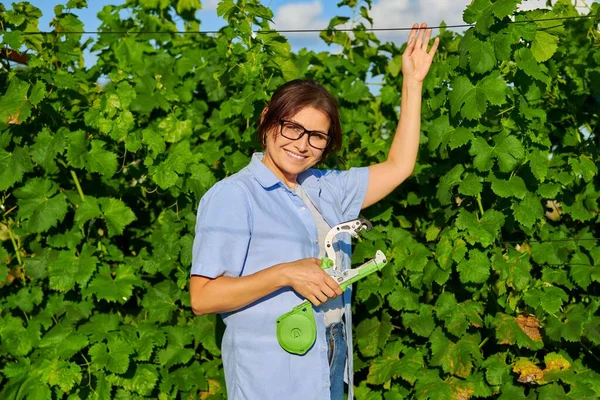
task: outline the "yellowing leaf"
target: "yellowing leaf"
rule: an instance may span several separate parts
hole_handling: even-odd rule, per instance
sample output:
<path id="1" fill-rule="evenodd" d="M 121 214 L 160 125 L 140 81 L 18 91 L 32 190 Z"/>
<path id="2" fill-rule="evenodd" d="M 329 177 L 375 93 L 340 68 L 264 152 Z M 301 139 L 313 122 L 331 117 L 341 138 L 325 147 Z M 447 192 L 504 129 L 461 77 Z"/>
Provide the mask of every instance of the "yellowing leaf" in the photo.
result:
<path id="1" fill-rule="evenodd" d="M 22 81 L 15 77 L 9 80 L 9 85 L 6 92 L 0 96 L 0 122 L 8 124 L 19 124 L 28 117 L 31 110 L 28 101 L 27 93 L 30 86 L 28 83 Z"/>
<path id="2" fill-rule="evenodd" d="M 542 62 L 546 61 L 552 57 L 556 51 L 558 47 L 558 43 L 559 39 L 558 37 L 547 32 L 538 30 L 532 43 L 531 48 L 533 55 L 538 62 Z"/>
<path id="3" fill-rule="evenodd" d="M 543 373 L 541 369 L 535 364 L 525 358 L 522 358 L 513 364 L 513 372 L 520 374 L 518 380 L 519 382 L 526 383 L 532 383 L 530 382 L 538 383 L 543 380 Z"/>

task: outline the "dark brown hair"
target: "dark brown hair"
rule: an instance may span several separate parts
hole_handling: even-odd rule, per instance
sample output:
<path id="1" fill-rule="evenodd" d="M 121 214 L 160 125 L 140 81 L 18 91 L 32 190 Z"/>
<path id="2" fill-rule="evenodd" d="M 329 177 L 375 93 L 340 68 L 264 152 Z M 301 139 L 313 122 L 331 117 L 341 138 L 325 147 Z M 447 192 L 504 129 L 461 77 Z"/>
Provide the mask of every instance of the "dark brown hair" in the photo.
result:
<path id="1" fill-rule="evenodd" d="M 258 134 L 261 145 L 265 150 L 266 136 L 271 129 L 278 131 L 281 119 L 287 119 L 292 117 L 306 107 L 312 107 L 322 112 L 328 116 L 330 123 L 329 131 L 327 132 L 331 138 L 329 145 L 324 149 L 321 161 L 324 161 L 329 154 L 337 152 L 341 148 L 342 140 L 341 127 L 337 103 L 333 97 L 324 86 L 316 82 L 305 79 L 298 79 L 287 82 L 276 89 L 259 123 Z"/>

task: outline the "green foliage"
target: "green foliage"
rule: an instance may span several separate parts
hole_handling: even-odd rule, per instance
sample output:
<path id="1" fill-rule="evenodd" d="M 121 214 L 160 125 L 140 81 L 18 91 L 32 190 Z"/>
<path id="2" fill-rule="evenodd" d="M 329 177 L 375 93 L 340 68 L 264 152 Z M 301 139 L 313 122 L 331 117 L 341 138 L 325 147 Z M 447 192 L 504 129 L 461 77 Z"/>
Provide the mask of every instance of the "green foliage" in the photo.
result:
<path id="1" fill-rule="evenodd" d="M 317 53 L 304 49 L 294 53 L 286 39 L 275 32 L 252 33 L 253 28 L 267 30 L 274 13 L 257 0 L 222 0 L 216 10 L 228 23 L 216 36 L 167 32 L 199 30 L 199 0 L 130 0 L 124 5 L 103 7 L 100 31 L 140 31 L 165 33 L 96 36 L 81 43 L 81 23 L 70 10 L 87 6 L 85 0 L 71 0 L 56 7 L 52 24 L 56 35 L 27 35 L 38 31 L 39 9 L 26 2 L 0 7 L 2 47 L 27 51 L 28 67 L 19 68 L 3 59 L 0 74 L 0 240 L 0 398 L 186 398 L 221 399 L 225 397 L 217 317 L 192 315 L 187 287 L 197 201 L 215 182 L 238 171 L 260 147 L 255 134 L 257 121 L 273 89 L 291 78 L 306 77 L 323 82 L 339 100 L 345 136 L 342 152 L 328 161 L 328 167 L 366 166 L 384 160 L 397 123 L 397 108 L 402 88 L 401 56 L 404 45 L 381 42 L 362 22 L 336 16 L 320 37 L 336 51 Z M 377 225 L 356 248 L 352 259 L 361 263 L 375 247 L 385 249 L 390 263 L 381 274 L 357 283 L 354 294 L 355 384 L 357 399 L 600 398 L 600 254 L 598 166 L 600 162 L 597 126 L 600 112 L 599 4 L 592 4 L 589 19 L 553 19 L 578 15 L 569 1 L 559 0 L 551 10 L 516 11 L 518 0 L 474 0 L 464 11 L 464 20 L 475 25 L 461 35 L 441 28 L 439 49 L 424 85 L 422 145 L 414 176 L 388 197 L 363 213 Z M 370 21 L 371 1 L 344 0 L 339 5 Z M 87 68 L 83 64 L 84 48 L 99 53 L 97 64 Z M 371 76 L 382 80 L 381 90 L 374 96 L 367 83 Z M 356 28 L 352 36 L 334 28 L 349 21 Z"/>

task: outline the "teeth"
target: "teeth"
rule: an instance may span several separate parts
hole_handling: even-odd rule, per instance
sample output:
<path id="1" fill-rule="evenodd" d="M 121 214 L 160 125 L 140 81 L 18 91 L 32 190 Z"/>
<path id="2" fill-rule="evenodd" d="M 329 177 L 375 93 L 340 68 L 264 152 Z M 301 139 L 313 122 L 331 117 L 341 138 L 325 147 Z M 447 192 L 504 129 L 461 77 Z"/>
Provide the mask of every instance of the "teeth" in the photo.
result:
<path id="1" fill-rule="evenodd" d="M 294 158 L 300 160 L 302 160 L 306 157 L 300 156 L 299 156 L 291 152 L 286 150 L 286 153 Z"/>

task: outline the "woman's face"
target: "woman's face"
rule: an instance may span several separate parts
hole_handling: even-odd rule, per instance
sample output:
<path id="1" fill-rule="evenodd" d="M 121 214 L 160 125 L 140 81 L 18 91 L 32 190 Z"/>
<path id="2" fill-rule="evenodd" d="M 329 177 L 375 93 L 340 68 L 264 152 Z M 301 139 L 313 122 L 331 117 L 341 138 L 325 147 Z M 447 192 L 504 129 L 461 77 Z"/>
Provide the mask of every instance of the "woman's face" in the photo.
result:
<path id="1" fill-rule="evenodd" d="M 266 143 L 265 156 L 263 162 L 280 178 L 285 177 L 289 184 L 295 182 L 297 174 L 313 166 L 320 161 L 324 150 L 315 148 L 309 144 L 309 136 L 306 132 L 299 140 L 292 140 L 285 137 L 281 134 L 281 125 L 278 125 L 266 134 Z M 296 132 L 302 132 L 302 127 L 309 131 L 317 131 L 325 133 L 329 132 L 330 121 L 327 115 L 320 110 L 310 107 L 306 107 L 293 116 L 285 119 L 298 125 L 289 124 L 295 126 Z M 318 138 L 311 139 L 312 144 L 318 144 Z M 289 132 L 286 136 L 292 136 Z"/>

